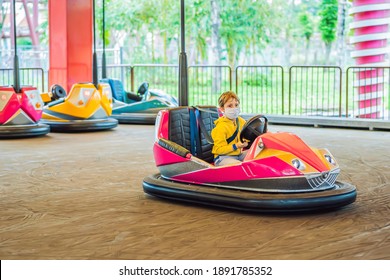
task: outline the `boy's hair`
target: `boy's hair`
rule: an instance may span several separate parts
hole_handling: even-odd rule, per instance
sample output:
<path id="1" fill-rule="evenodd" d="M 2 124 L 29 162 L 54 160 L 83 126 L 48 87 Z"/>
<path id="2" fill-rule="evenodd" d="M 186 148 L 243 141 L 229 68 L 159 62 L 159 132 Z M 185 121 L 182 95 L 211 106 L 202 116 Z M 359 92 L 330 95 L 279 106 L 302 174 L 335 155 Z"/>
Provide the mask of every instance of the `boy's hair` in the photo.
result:
<path id="1" fill-rule="evenodd" d="M 222 93 L 218 100 L 218 104 L 220 108 L 223 108 L 226 102 L 232 98 L 237 100 L 240 104 L 240 100 L 236 94 L 232 91 L 227 91 L 223 93 Z"/>

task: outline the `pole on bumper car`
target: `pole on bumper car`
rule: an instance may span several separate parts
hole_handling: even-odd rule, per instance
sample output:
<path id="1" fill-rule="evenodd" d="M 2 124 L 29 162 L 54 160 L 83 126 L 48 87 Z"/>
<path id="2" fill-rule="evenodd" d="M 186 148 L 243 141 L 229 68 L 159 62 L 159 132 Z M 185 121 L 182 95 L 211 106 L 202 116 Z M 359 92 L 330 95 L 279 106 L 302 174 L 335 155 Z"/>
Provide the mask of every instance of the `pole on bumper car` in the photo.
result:
<path id="1" fill-rule="evenodd" d="M 185 50 L 185 10 L 184 5 L 185 7 L 184 1 L 186 0 L 181 0 L 181 9 L 180 13 L 181 17 L 180 25 L 181 29 L 181 49 L 179 59 L 179 105 L 182 106 L 188 106 L 188 79 L 187 56 Z"/>

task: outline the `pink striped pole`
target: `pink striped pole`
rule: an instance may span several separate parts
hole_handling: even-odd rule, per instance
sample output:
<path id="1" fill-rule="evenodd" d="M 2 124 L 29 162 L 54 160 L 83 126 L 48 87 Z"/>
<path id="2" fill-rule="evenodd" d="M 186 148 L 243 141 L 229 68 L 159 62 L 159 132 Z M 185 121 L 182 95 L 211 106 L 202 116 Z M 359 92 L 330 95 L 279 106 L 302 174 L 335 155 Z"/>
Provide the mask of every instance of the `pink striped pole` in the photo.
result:
<path id="1" fill-rule="evenodd" d="M 354 35 L 350 37 L 350 41 L 354 46 L 355 50 L 351 52 L 351 57 L 355 58 L 355 61 L 358 66 L 365 66 L 369 67 L 357 72 L 357 80 L 354 85 L 358 90 L 358 97 L 354 100 L 358 102 L 358 111 L 355 115 L 360 118 L 381 118 L 381 106 L 383 95 L 383 69 L 379 68 L 368 68 L 371 66 L 377 67 L 384 66 L 388 66 L 388 62 L 386 62 L 386 57 L 389 53 L 390 49 L 387 45 L 387 39 L 390 38 L 389 28 L 390 18 L 390 0 L 353 0 L 353 6 L 350 10 L 350 15 L 353 15 L 354 20 L 350 26 L 354 31 Z"/>

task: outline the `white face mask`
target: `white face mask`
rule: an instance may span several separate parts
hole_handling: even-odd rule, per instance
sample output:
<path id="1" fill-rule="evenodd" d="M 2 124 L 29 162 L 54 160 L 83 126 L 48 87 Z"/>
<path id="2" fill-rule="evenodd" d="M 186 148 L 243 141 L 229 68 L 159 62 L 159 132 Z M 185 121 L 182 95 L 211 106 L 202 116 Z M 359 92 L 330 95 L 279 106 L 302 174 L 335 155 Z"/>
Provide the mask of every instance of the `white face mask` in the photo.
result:
<path id="1" fill-rule="evenodd" d="M 236 108 L 226 108 L 224 114 L 228 119 L 234 120 L 239 116 L 240 112 L 240 108 L 238 107 Z"/>

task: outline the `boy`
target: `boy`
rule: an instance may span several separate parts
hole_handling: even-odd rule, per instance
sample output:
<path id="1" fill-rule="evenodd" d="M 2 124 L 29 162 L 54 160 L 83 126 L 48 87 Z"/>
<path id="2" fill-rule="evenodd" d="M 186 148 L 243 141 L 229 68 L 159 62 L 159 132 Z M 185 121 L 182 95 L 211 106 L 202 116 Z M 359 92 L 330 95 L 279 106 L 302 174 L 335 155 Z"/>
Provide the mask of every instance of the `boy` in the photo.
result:
<path id="1" fill-rule="evenodd" d="M 240 142 L 240 132 L 245 123 L 245 120 L 239 116 L 240 111 L 239 104 L 240 106 L 240 101 L 237 95 L 231 91 L 226 91 L 219 97 L 218 102 L 219 108 L 223 115 L 214 122 L 216 126 L 211 133 L 214 143 L 212 151 L 214 155 L 214 162 L 215 166 L 239 163 L 245 158 L 247 151 L 242 152 L 242 148 L 247 147 L 249 143 L 245 142 Z"/>

